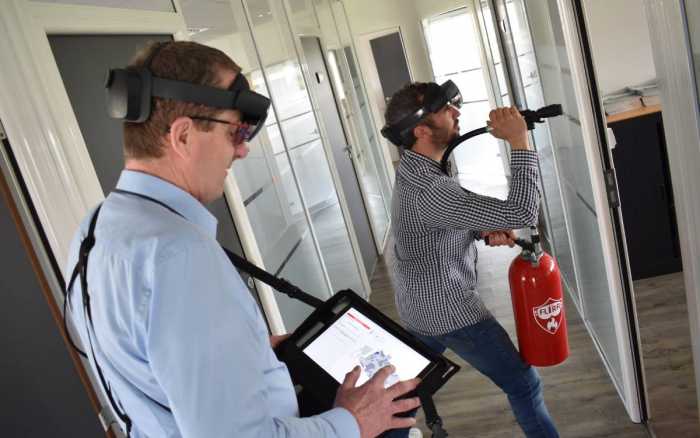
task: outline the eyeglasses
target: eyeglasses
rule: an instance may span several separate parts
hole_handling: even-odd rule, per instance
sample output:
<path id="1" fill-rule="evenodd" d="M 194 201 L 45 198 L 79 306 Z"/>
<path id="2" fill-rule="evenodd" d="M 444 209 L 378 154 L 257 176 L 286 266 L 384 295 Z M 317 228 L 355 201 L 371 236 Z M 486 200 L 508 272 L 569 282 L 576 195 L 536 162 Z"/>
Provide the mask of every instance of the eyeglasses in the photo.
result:
<path id="1" fill-rule="evenodd" d="M 233 129 L 231 132 L 233 142 L 236 146 L 248 140 L 249 140 L 251 132 L 250 126 L 248 124 L 241 122 L 231 122 L 226 120 L 214 118 L 199 116 L 187 116 L 192 119 L 196 120 L 212 122 L 226 124 L 232 127 Z"/>

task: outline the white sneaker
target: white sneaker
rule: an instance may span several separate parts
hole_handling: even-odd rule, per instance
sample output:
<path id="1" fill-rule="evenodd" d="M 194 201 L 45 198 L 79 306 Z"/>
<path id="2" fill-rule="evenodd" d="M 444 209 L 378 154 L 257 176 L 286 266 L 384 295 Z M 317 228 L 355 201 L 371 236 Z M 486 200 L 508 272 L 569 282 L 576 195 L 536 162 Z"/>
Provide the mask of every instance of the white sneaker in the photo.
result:
<path id="1" fill-rule="evenodd" d="M 408 438 L 423 438 L 423 435 L 421 430 L 417 428 L 413 427 L 409 430 Z"/>

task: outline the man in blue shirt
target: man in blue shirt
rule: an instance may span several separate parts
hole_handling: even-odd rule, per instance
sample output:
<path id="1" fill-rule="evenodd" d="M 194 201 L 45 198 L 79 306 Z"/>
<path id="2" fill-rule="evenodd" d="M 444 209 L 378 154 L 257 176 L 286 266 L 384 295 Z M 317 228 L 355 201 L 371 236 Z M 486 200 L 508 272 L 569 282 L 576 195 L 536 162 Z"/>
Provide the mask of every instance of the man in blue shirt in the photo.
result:
<path id="1" fill-rule="evenodd" d="M 286 366 L 277 359 L 271 347 L 280 339 L 269 336 L 260 310 L 215 238 L 217 222 L 204 206 L 223 195 L 224 182 L 233 161 L 247 156 L 246 127 L 238 110 L 223 110 L 170 99 L 153 98 L 152 115 L 143 123 L 125 122 L 125 168 L 113 193 L 109 194 L 100 208 L 87 270 L 90 315 L 81 306 L 81 282 L 76 281 L 69 293 L 69 312 L 94 369 L 100 368 L 117 404 L 130 419 L 132 437 L 291 437 L 372 437 L 392 428 L 411 426 L 415 420 L 394 415 L 418 407 L 417 398 L 394 400 L 417 386 L 416 378 L 384 389 L 384 381 L 392 369 L 386 368 L 365 384 L 355 388 L 360 373 L 358 367 L 349 373 L 338 391 L 334 408 L 314 417 L 299 418 L 295 392 Z M 133 60 L 131 67 L 146 67 L 156 77 L 227 89 L 240 73 L 240 68 L 221 51 L 190 42 L 172 42 L 148 46 Z M 93 210 L 83 222 L 73 241 L 66 273 L 71 274 L 78 260 L 80 245 L 87 233 Z"/>

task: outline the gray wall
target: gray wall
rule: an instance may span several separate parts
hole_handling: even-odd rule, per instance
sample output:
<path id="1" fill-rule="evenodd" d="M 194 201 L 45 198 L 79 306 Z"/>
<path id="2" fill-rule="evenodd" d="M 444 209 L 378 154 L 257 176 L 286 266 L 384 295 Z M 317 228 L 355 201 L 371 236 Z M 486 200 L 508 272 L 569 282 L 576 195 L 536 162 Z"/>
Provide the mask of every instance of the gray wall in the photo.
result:
<path id="1" fill-rule="evenodd" d="M 98 437 L 104 434 L 64 343 L 33 270 L 27 253 L 22 244 L 4 197 L 0 196 L 0 290 L 1 298 L 0 312 L 0 437 Z"/>

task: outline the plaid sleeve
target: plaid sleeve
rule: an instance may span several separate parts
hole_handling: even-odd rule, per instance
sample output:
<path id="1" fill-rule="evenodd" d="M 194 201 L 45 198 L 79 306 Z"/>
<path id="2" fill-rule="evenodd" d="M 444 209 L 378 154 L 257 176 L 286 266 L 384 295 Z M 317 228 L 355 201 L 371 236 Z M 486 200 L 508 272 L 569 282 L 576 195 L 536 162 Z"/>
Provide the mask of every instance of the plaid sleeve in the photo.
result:
<path id="1" fill-rule="evenodd" d="M 508 196 L 506 200 L 502 200 L 477 194 L 464 190 L 453 180 L 441 178 L 420 194 L 420 213 L 425 224 L 428 228 L 487 230 L 523 228 L 537 223 L 539 203 L 538 176 L 538 164 L 536 152 L 515 150 L 511 156 L 511 171 L 512 177 Z"/>

